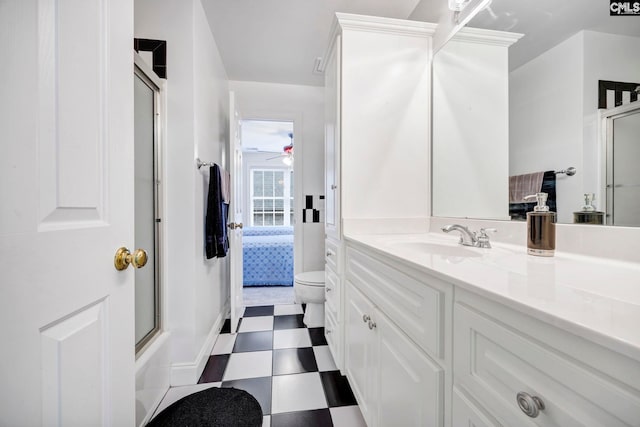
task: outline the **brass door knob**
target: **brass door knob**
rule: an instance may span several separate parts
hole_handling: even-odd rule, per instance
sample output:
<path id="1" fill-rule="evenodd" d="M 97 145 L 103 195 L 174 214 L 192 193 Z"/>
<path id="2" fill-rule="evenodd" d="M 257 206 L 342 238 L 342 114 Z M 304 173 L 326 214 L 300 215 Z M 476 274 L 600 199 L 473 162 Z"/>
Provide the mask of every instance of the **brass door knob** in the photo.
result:
<path id="1" fill-rule="evenodd" d="M 148 256 L 146 251 L 142 249 L 137 249 L 132 253 L 125 247 L 120 247 L 116 252 L 114 259 L 114 265 L 116 270 L 120 271 L 124 270 L 131 264 L 135 268 L 140 268 L 146 265 L 148 260 Z"/>
<path id="2" fill-rule="evenodd" d="M 236 228 L 241 229 L 243 228 L 243 223 L 229 223 L 228 226 L 231 230 L 235 230 Z"/>

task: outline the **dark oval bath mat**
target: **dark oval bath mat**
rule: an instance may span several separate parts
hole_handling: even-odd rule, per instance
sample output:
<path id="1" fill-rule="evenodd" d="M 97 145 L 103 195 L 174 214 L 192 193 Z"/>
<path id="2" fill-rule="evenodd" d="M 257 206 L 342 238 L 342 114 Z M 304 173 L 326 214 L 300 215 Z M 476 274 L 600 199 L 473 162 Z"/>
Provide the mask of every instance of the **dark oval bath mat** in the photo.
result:
<path id="1" fill-rule="evenodd" d="M 259 403 L 252 395 L 245 391 L 233 388 L 223 388 L 213 387 L 208 389 L 189 395 L 173 403 L 161 412 L 146 425 L 150 427 L 202 427 L 206 426 L 225 427 L 261 427 L 263 422 L 263 414 Z"/>

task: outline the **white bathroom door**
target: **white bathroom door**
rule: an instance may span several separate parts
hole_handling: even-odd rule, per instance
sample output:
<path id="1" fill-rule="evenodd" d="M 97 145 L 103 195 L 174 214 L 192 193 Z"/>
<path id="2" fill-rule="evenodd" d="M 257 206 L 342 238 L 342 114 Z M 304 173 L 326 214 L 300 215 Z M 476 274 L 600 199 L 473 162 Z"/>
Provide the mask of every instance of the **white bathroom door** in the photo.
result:
<path id="1" fill-rule="evenodd" d="M 229 146 L 231 159 L 230 163 L 231 189 L 231 197 L 228 227 L 230 250 L 230 294 L 231 316 L 231 333 L 236 333 L 239 320 L 244 311 L 243 290 L 243 255 L 242 240 L 243 214 L 242 210 L 243 198 L 243 184 L 242 153 L 240 119 L 234 92 L 232 90 L 229 95 L 230 108 L 229 113 L 230 126 L 229 131 Z"/>
<path id="2" fill-rule="evenodd" d="M 131 426 L 135 424 L 134 331 L 134 271 L 115 271 L 114 254 L 119 247 L 134 244 L 133 205 L 133 0 L 24 0 L 0 2 L 0 51 L 3 55 L 0 70 L 0 126 L 2 130 L 0 162 L 0 376 L 0 424 L 10 426 Z"/>

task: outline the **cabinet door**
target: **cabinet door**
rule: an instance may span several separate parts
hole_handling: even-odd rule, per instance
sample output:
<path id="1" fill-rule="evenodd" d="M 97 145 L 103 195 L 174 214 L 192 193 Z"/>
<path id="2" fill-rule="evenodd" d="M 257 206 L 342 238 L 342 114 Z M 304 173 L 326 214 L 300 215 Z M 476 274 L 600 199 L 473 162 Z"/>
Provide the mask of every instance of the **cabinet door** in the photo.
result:
<path id="1" fill-rule="evenodd" d="M 377 308 L 373 316 L 374 328 L 377 332 L 376 368 L 379 373 L 379 382 L 377 400 L 374 405 L 378 410 L 377 418 L 379 426 L 444 426 L 444 371 L 434 362 L 395 325 L 383 314 Z"/>
<path id="2" fill-rule="evenodd" d="M 453 419 L 452 423 L 454 427 L 460 426 L 477 427 L 499 427 L 499 424 L 493 420 L 491 420 L 489 416 L 476 407 L 466 395 L 456 388 L 454 388 L 453 397 Z"/>
<path id="3" fill-rule="evenodd" d="M 376 335 L 374 331 L 369 329 L 367 319 L 373 316 L 373 306 L 370 301 L 351 284 L 347 282 L 346 314 L 345 318 L 346 322 L 345 328 L 346 332 L 345 361 L 346 373 L 353 391 L 358 401 L 362 413 L 369 427 L 376 426 L 372 416 L 371 400 L 375 393 L 376 380 L 374 381 L 375 373 L 373 369 L 373 354 L 376 342 Z"/>
<path id="4" fill-rule="evenodd" d="M 340 71 L 341 37 L 337 36 L 333 50 L 329 56 L 325 72 L 325 225 L 327 234 L 336 238 L 340 238 L 340 131 Z"/>

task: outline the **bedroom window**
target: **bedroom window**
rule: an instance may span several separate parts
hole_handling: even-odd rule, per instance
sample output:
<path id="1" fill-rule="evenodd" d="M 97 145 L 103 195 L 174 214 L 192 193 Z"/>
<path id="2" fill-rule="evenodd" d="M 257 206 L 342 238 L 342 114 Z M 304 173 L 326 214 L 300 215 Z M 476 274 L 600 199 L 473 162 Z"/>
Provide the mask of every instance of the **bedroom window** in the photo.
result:
<path id="1" fill-rule="evenodd" d="M 251 172 L 251 226 L 288 226 L 293 224 L 293 183 L 291 171 L 288 169 L 253 169 Z"/>

